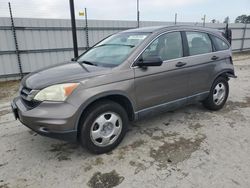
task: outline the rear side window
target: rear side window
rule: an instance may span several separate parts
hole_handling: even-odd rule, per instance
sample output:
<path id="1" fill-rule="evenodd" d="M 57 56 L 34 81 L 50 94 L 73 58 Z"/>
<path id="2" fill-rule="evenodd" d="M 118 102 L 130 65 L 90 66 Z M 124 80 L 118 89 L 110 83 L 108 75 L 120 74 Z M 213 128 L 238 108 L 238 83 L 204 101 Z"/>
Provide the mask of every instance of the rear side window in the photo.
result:
<path id="1" fill-rule="evenodd" d="M 198 32 L 186 32 L 187 39 L 189 48 L 189 53 L 190 55 L 194 55 L 208 53 L 212 52 L 212 44 L 210 39 L 208 35 L 209 34 Z"/>
<path id="2" fill-rule="evenodd" d="M 215 46 L 216 51 L 226 50 L 229 49 L 229 46 L 226 42 L 219 38 L 215 36 L 211 35 L 211 37 Z"/>

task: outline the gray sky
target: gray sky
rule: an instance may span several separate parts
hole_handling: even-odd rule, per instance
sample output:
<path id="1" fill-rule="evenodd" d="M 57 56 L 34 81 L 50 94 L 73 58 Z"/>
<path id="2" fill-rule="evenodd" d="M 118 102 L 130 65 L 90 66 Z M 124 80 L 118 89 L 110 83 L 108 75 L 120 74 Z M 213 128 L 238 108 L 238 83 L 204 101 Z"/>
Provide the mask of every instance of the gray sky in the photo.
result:
<path id="1" fill-rule="evenodd" d="M 178 13 L 178 21 L 201 22 L 201 18 L 205 13 L 207 17 L 207 21 L 214 19 L 218 20 L 222 22 L 226 16 L 230 16 L 230 21 L 234 22 L 236 16 L 243 14 L 250 14 L 250 0 L 178 0 L 140 0 L 140 4 L 141 20 L 150 21 L 174 21 L 174 13 Z M 19 17 L 53 18 L 70 18 L 69 7 L 69 0 L 0 0 L 0 17 L 4 17 L 9 16 L 7 2 L 11 1 L 14 16 Z M 136 0 L 75 0 L 76 17 L 79 18 L 78 12 L 86 7 L 88 10 L 88 17 L 91 19 L 125 20 L 136 20 Z"/>

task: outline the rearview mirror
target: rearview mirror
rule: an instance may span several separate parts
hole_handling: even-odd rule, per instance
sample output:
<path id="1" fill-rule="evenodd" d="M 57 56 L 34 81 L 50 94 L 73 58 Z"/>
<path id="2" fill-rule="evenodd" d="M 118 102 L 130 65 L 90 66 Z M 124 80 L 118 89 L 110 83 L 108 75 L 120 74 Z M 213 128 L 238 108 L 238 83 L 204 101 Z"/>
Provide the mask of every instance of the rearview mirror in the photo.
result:
<path id="1" fill-rule="evenodd" d="M 160 56 L 149 56 L 147 57 L 142 59 L 141 58 L 137 64 L 139 67 L 155 66 L 161 66 L 163 62 Z"/>

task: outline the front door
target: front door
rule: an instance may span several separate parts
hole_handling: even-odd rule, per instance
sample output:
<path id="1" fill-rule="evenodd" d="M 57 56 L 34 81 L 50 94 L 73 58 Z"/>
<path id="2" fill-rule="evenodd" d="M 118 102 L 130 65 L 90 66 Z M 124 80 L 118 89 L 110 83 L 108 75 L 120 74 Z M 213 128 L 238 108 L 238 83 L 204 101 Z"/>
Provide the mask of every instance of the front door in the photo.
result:
<path id="1" fill-rule="evenodd" d="M 141 111 L 150 110 L 164 105 L 165 104 L 172 104 L 173 101 L 178 103 L 179 102 L 185 103 L 187 95 L 188 71 L 185 67 L 185 58 L 183 58 L 183 50 L 181 32 L 172 32 L 163 34 L 154 40 L 146 49 L 141 55 L 139 59 L 144 59 L 148 56 L 153 56 L 157 55 L 161 57 L 164 63 L 160 66 L 154 66 L 145 68 L 139 67 L 134 67 L 135 75 L 135 87 L 137 107 L 137 111 Z"/>

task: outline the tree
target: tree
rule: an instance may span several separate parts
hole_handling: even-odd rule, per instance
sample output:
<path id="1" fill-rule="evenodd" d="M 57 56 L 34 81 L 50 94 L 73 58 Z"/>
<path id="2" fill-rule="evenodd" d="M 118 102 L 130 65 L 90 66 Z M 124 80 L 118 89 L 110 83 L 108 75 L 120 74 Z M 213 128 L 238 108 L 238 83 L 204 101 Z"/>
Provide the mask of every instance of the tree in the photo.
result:
<path id="1" fill-rule="evenodd" d="M 224 20 L 224 22 L 222 22 L 228 24 L 230 21 L 229 16 L 227 16 Z"/>
<path id="2" fill-rule="evenodd" d="M 213 19 L 212 18 L 211 23 L 216 23 L 216 21 L 217 20 Z"/>
<path id="3" fill-rule="evenodd" d="M 250 15 L 243 15 L 239 16 L 235 19 L 235 23 L 250 23 Z"/>
<path id="4" fill-rule="evenodd" d="M 214 23 L 220 23 L 219 20 L 213 19 L 209 22 Z"/>

